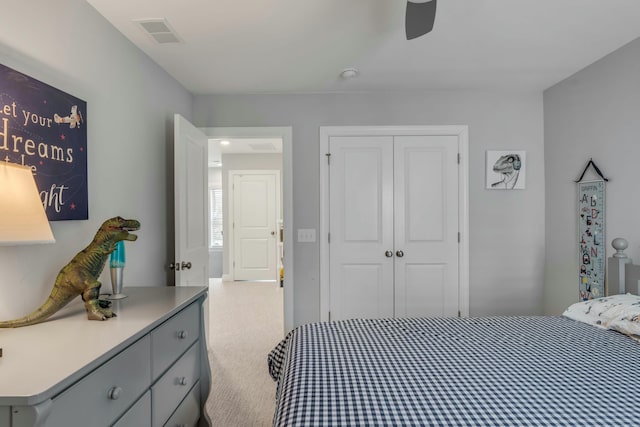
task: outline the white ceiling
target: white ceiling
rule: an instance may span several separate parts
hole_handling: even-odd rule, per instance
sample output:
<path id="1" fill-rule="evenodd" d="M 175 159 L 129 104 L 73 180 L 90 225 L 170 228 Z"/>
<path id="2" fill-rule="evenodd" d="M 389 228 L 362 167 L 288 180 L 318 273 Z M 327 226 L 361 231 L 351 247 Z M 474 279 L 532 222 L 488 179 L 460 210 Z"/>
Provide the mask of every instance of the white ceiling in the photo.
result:
<path id="1" fill-rule="evenodd" d="M 222 154 L 234 153 L 235 154 L 277 154 L 282 152 L 283 139 L 277 138 L 235 138 L 217 139 L 213 138 L 208 141 L 211 143 L 216 144 Z M 223 141 L 227 141 L 229 144 L 223 144 Z"/>
<path id="2" fill-rule="evenodd" d="M 208 160 L 209 166 L 214 167 L 221 166 L 222 162 L 222 154 L 282 154 L 282 149 L 283 141 L 279 138 L 228 138 L 222 139 L 212 138 L 208 140 Z M 229 144 L 222 144 L 222 141 L 227 141 Z"/>
<path id="3" fill-rule="evenodd" d="M 434 31 L 417 39 L 406 41 L 404 33 L 405 0 L 86 0 L 128 38 L 193 94 L 232 93 L 261 93 L 417 90 L 543 90 L 634 39 L 640 36 L 640 0 L 442 0 L 438 1 Z M 133 21 L 147 18 L 165 18 L 183 42 L 179 44 L 158 44 Z M 345 80 L 338 78 L 340 70 L 354 66 L 361 72 L 357 79 Z"/>

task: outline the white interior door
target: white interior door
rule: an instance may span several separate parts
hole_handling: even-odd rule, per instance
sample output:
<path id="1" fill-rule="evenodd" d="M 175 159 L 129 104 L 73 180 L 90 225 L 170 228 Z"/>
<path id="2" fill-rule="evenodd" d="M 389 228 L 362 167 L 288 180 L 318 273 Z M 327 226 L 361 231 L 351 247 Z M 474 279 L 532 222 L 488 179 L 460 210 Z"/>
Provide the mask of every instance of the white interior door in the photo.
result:
<path id="1" fill-rule="evenodd" d="M 278 226 L 277 222 L 279 202 L 278 198 L 279 178 L 277 171 L 248 172 L 231 171 L 233 200 L 233 215 L 232 219 L 233 237 L 233 274 L 234 280 L 277 280 L 277 248 Z"/>
<path id="2" fill-rule="evenodd" d="M 459 277 L 458 232 L 459 228 L 458 157 L 458 137 L 453 135 L 436 135 L 408 136 L 383 135 L 379 136 L 329 136 L 330 165 L 329 170 L 329 287 L 330 319 L 424 316 L 457 316 L 459 308 Z"/>
<path id="3" fill-rule="evenodd" d="M 423 316 L 436 317 L 454 317 L 458 315 L 458 190 L 457 137 L 450 135 L 427 135 L 423 136 L 394 136 L 394 225 L 395 247 L 395 317 L 418 317 Z"/>
<path id="4" fill-rule="evenodd" d="M 205 200 L 208 176 L 207 155 L 207 137 L 179 114 L 175 114 L 174 123 L 174 180 L 175 214 L 175 286 L 208 286 L 208 254 L 209 240 L 208 227 L 208 204 Z"/>
<path id="5" fill-rule="evenodd" d="M 330 178 L 329 182 L 330 204 L 330 287 L 331 319 L 393 317 L 393 258 L 390 254 L 393 250 L 393 138 L 388 136 L 368 137 L 330 137 Z"/>

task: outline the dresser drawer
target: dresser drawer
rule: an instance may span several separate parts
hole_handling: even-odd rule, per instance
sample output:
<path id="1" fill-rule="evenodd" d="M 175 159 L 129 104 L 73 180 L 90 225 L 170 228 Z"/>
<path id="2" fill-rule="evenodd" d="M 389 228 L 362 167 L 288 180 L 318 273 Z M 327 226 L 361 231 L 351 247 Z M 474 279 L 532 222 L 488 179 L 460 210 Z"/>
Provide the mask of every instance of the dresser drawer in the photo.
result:
<path id="1" fill-rule="evenodd" d="M 151 332 L 152 348 L 152 380 L 157 379 L 168 367 L 172 365 L 177 358 L 198 338 L 200 331 L 200 305 L 194 303 L 182 311 L 171 318 Z"/>
<path id="2" fill-rule="evenodd" d="M 200 357 L 200 348 L 198 341 L 152 386 L 152 426 L 160 426 L 164 425 L 176 408 L 199 378 Z"/>
<path id="3" fill-rule="evenodd" d="M 0 427 L 2 427 L 9 426 L 10 418 L 10 408 L 8 407 L 0 407 Z"/>
<path id="4" fill-rule="evenodd" d="M 136 403 L 133 407 L 128 410 L 119 421 L 112 426 L 114 427 L 151 427 L 151 392 L 147 391 Z"/>
<path id="5" fill-rule="evenodd" d="M 150 356 L 150 338 L 146 336 L 135 343 L 53 399 L 52 410 L 46 422 L 46 427 L 57 427 L 82 426 L 97 422 L 103 425 L 109 425 L 115 420 L 141 396 L 151 383 L 150 374 L 148 363 Z"/>
<path id="6" fill-rule="evenodd" d="M 198 381 L 196 384 L 188 394 L 166 424 L 165 427 L 193 427 L 197 426 L 200 416 L 200 384 Z"/>

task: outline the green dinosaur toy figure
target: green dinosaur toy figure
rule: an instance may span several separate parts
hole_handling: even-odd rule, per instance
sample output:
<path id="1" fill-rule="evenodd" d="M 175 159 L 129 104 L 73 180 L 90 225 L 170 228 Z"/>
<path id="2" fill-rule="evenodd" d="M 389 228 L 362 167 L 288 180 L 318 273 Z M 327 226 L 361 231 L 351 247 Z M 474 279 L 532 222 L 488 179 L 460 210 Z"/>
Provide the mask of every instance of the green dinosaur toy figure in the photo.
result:
<path id="1" fill-rule="evenodd" d="M 115 217 L 104 222 L 97 232 L 92 242 L 66 265 L 59 272 L 52 290 L 48 298 L 40 307 L 30 314 L 21 318 L 9 321 L 0 322 L 0 328 L 10 328 L 26 326 L 42 322 L 54 314 L 80 294 L 84 302 L 89 320 L 104 320 L 117 315 L 108 308 L 112 302 L 98 299 L 101 285 L 98 279 L 103 269 L 108 256 L 115 248 L 117 242 L 122 240 L 135 241 L 137 236 L 128 232 L 140 229 L 140 221 Z"/>

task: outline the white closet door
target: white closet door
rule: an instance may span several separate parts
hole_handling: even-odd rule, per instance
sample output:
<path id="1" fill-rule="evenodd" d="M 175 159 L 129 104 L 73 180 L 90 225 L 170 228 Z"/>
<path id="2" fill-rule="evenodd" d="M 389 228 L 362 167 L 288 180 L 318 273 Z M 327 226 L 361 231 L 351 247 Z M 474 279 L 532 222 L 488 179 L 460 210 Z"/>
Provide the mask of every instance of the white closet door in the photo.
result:
<path id="1" fill-rule="evenodd" d="M 330 202 L 330 291 L 331 319 L 393 317 L 394 304 L 393 285 L 393 257 L 387 257 L 384 252 L 393 251 L 393 138 L 388 136 L 364 137 L 330 137 L 330 178 L 329 182 Z"/>
<path id="2" fill-rule="evenodd" d="M 457 136 L 394 136 L 394 177 L 395 285 L 395 317 L 434 316 L 458 316 L 458 191 Z"/>

